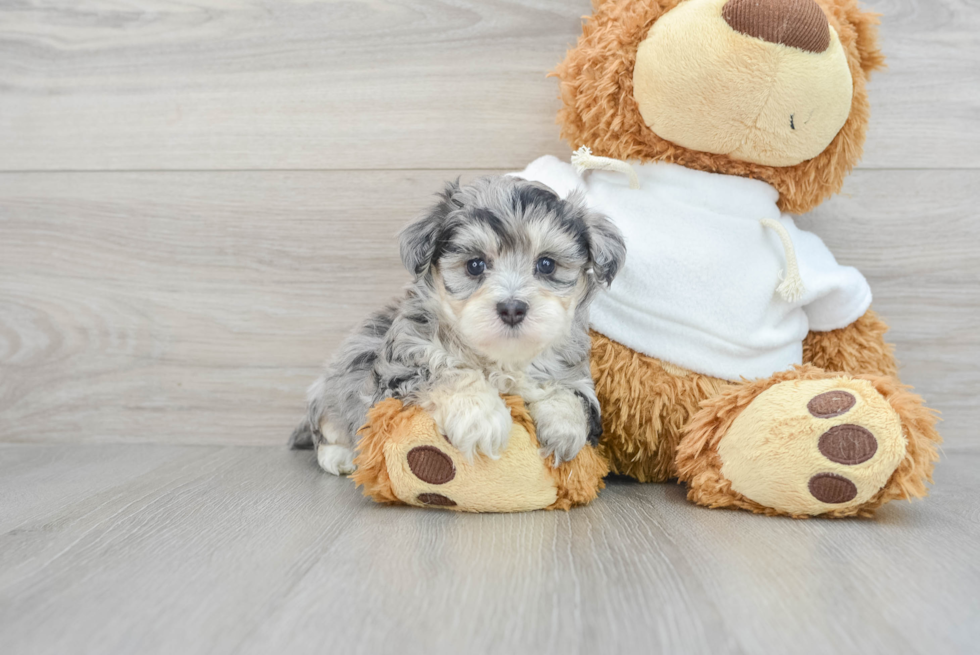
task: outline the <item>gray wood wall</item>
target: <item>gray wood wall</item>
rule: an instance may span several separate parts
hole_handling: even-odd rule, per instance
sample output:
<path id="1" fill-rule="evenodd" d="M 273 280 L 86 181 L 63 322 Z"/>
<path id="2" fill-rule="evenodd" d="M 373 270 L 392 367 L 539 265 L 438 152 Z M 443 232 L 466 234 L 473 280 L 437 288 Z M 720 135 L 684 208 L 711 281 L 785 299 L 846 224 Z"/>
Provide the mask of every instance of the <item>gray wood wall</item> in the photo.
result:
<path id="1" fill-rule="evenodd" d="M 303 410 L 303 391 L 348 328 L 406 281 L 392 235 L 426 204 L 443 179 L 522 167 L 540 154 L 569 155 L 555 125 L 557 84 L 545 76 L 576 38 L 588 0 L 319 0 L 51 1 L 32 3 L 0 0 L 0 441 L 281 444 Z M 873 121 L 864 162 L 840 195 L 801 222 L 824 238 L 842 262 L 860 267 L 869 278 L 904 365 L 902 375 L 944 413 L 947 449 L 980 446 L 980 330 L 980 24 L 980 7 L 973 0 L 875 0 L 867 5 L 883 14 L 882 41 L 891 66 L 872 81 Z"/>

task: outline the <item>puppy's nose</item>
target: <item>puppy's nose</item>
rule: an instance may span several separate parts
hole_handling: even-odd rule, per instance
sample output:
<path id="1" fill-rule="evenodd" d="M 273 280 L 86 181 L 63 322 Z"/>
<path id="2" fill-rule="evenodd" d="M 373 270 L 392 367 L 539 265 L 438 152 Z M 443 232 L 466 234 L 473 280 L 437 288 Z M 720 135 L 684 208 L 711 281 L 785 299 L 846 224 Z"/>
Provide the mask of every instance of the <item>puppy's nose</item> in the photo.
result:
<path id="1" fill-rule="evenodd" d="M 516 299 L 512 299 L 497 303 L 497 311 L 503 322 L 511 326 L 515 326 L 522 322 L 525 318 L 529 307 L 527 303 Z"/>
<path id="2" fill-rule="evenodd" d="M 762 39 L 768 42 L 784 45 L 815 53 L 825 52 L 830 43 L 830 32 L 827 18 L 815 0 L 729 0 L 724 6 L 722 14 L 726 22 L 737 32 Z"/>

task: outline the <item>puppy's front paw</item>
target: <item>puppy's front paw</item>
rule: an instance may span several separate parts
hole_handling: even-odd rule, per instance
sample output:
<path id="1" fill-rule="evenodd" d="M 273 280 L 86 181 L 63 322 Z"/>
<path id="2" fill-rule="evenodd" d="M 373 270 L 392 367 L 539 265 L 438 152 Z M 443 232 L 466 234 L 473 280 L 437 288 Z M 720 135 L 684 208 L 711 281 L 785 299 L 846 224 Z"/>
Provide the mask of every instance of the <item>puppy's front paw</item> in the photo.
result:
<path id="1" fill-rule="evenodd" d="M 554 456 L 555 464 L 574 459 L 587 442 L 590 428 L 589 420 L 581 399 L 573 393 L 560 393 L 530 404 L 528 409 L 535 423 L 538 440 L 542 447 L 542 453 L 546 456 Z"/>
<path id="2" fill-rule="evenodd" d="M 323 470 L 334 475 L 343 476 L 349 475 L 355 471 L 356 467 L 353 462 L 354 458 L 354 453 L 351 449 L 344 446 L 325 443 L 321 443 L 317 448 L 317 460 Z"/>
<path id="3" fill-rule="evenodd" d="M 429 409 L 439 428 L 452 444 L 470 461 L 477 451 L 494 459 L 499 458 L 501 452 L 506 448 L 512 426 L 511 414 L 502 398 L 495 394 L 458 394 L 444 398 L 440 403 Z"/>

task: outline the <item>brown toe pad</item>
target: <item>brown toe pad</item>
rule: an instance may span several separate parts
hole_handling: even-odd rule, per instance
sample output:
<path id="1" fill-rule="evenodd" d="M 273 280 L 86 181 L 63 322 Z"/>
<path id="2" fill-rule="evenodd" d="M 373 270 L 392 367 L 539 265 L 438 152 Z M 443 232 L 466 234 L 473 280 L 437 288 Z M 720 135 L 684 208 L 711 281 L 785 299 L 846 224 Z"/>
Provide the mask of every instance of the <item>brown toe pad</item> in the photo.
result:
<path id="1" fill-rule="evenodd" d="M 422 493 L 417 496 L 418 501 L 426 505 L 450 507 L 458 505 L 457 503 L 444 495 L 433 493 Z"/>
<path id="2" fill-rule="evenodd" d="M 432 446 L 425 445 L 414 448 L 407 453 L 407 461 L 410 469 L 415 476 L 427 483 L 439 485 L 451 481 L 456 475 L 455 465 L 449 455 Z"/>
<path id="3" fill-rule="evenodd" d="M 807 408 L 811 415 L 817 418 L 832 418 L 846 413 L 854 407 L 856 403 L 856 399 L 854 395 L 846 391 L 840 390 L 832 390 L 816 396 L 809 401 Z"/>
<path id="4" fill-rule="evenodd" d="M 810 479 L 808 485 L 810 493 L 821 502 L 829 504 L 845 503 L 855 498 L 857 494 L 857 488 L 855 484 L 842 476 L 830 473 L 822 473 L 814 476 Z"/>
<path id="5" fill-rule="evenodd" d="M 818 443 L 819 450 L 828 460 L 845 465 L 856 465 L 871 459 L 877 451 L 878 443 L 874 436 L 868 429 L 858 425 L 845 424 L 831 428 L 820 437 Z"/>

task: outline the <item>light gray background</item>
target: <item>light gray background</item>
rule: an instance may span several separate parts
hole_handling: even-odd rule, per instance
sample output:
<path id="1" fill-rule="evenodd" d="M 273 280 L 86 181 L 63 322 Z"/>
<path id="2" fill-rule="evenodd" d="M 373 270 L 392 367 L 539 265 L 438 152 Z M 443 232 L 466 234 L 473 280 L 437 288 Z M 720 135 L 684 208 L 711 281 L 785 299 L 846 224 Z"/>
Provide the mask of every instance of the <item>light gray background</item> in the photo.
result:
<path id="1" fill-rule="evenodd" d="M 570 155 L 555 125 L 557 82 L 544 77 L 578 36 L 587 0 L 37 1 L 0 0 L 0 630 L 7 653 L 472 651 L 592 653 L 613 650 L 712 652 L 975 652 L 980 638 L 979 495 L 980 287 L 980 5 L 974 0 L 876 0 L 889 68 L 871 81 L 873 119 L 864 162 L 834 199 L 800 222 L 868 276 L 903 365 L 902 376 L 943 412 L 946 447 L 933 496 L 922 504 L 890 504 L 875 521 L 800 522 L 694 508 L 678 486 L 614 482 L 594 506 L 566 514 L 467 516 L 372 506 L 345 481 L 318 474 L 308 453 L 284 452 L 282 442 L 303 411 L 303 391 L 346 330 L 405 283 L 393 235 L 448 177 L 518 169 L 542 154 Z"/>

